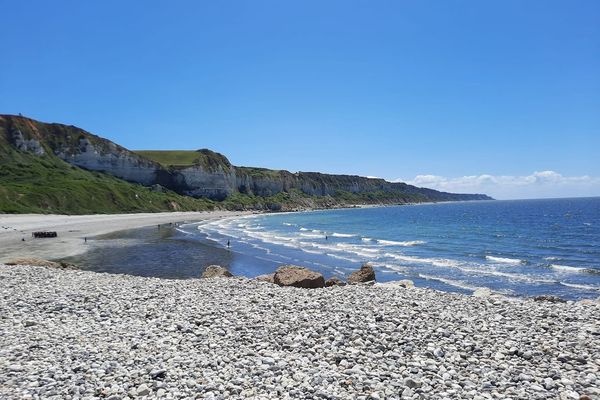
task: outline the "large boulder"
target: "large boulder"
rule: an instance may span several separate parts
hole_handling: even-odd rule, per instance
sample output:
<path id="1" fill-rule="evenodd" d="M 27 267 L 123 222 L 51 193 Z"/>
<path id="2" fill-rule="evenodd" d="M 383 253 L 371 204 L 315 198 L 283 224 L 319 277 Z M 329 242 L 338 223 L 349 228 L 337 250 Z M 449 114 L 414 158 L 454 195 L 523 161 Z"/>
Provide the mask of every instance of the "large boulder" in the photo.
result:
<path id="1" fill-rule="evenodd" d="M 234 276 L 225 268 L 217 265 L 211 265 L 207 267 L 206 268 L 202 274 L 202 278 L 207 278 L 226 277 L 230 277 Z"/>
<path id="2" fill-rule="evenodd" d="M 376 280 L 375 275 L 374 268 L 368 263 L 364 263 L 359 270 L 355 271 L 349 276 L 348 281 L 349 284 L 355 284 L 374 281 Z"/>
<path id="3" fill-rule="evenodd" d="M 345 286 L 346 284 L 346 282 L 335 276 L 332 277 L 326 280 L 325 285 L 326 287 L 337 286 Z"/>
<path id="4" fill-rule="evenodd" d="M 302 288 L 321 288 L 325 286 L 325 281 L 323 275 L 304 267 L 289 265 L 284 265 L 286 266 L 279 267 L 275 273 L 274 278 L 274 283 L 280 286 L 290 286 Z"/>

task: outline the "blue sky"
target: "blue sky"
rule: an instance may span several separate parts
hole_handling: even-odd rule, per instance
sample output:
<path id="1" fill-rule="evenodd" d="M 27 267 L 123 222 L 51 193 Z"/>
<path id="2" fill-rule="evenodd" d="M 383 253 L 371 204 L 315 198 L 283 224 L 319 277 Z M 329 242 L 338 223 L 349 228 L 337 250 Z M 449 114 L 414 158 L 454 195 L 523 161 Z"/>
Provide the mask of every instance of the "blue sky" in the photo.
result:
<path id="1" fill-rule="evenodd" d="M 0 113 L 22 113 L 38 120 L 74 124 L 132 149 L 185 149 L 210 148 L 226 154 L 234 164 L 307 171 L 356 174 L 403 180 L 445 190 L 483 190 L 502 198 L 583 195 L 600 195 L 600 1 L 221 1 L 217 2 L 185 1 L 26 1 L 0 1 L 4 17 L 0 29 L 3 53 L 0 69 Z M 557 180 L 547 180 L 549 170 Z"/>

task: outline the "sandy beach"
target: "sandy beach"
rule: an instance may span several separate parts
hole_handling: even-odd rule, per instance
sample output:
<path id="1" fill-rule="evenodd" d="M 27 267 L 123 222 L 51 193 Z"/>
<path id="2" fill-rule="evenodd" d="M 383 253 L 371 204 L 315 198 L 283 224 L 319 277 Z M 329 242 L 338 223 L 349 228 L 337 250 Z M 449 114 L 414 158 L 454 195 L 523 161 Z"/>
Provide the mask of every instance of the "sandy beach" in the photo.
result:
<path id="1" fill-rule="evenodd" d="M 17 215 L 0 214 L 0 262 L 6 262 L 12 259 L 22 257 L 36 257 L 46 259 L 55 259 L 79 254 L 87 250 L 84 239 L 112 232 L 149 226 L 187 221 L 191 222 L 216 219 L 248 214 L 250 212 L 218 211 L 208 212 L 176 212 L 154 213 L 81 215 L 72 216 L 60 215 L 21 214 Z M 59 234 L 57 238 L 33 239 L 31 233 L 35 231 L 55 231 Z"/>

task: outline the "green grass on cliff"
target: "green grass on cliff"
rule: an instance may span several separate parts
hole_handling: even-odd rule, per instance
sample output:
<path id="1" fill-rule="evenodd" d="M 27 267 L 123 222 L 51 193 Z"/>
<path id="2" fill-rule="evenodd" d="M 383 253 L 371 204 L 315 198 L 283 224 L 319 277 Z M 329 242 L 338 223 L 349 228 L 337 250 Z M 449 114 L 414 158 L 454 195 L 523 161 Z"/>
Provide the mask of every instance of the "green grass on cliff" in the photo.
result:
<path id="1" fill-rule="evenodd" d="M 198 157 L 198 152 L 191 150 L 172 150 L 168 151 L 152 150 L 141 150 L 133 152 L 137 154 L 154 161 L 166 167 L 171 166 L 192 166 Z"/>
<path id="2" fill-rule="evenodd" d="M 179 211 L 188 211 L 205 210 L 214 208 L 214 203 L 208 200 L 181 196 L 171 192 L 156 192 L 137 184 L 132 184 L 106 174 L 84 170 L 64 162 L 52 156 L 38 157 L 27 153 L 5 149 L 0 152 L 0 213 L 47 213 L 70 214 L 142 212 Z"/>
<path id="3" fill-rule="evenodd" d="M 232 167 L 228 159 L 221 154 L 207 149 L 195 150 L 197 151 L 187 150 L 168 150 L 164 151 L 156 150 L 147 150 L 135 151 L 133 152 L 158 163 L 165 167 L 176 168 L 183 168 L 196 165 L 204 168 L 209 171 L 214 171 L 220 168 L 228 172 Z"/>

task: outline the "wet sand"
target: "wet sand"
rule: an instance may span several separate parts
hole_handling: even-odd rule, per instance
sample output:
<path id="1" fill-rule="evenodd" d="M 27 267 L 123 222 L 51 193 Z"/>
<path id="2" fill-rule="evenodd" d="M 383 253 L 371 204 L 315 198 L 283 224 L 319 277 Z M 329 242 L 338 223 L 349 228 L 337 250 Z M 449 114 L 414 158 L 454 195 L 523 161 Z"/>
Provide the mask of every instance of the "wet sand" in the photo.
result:
<path id="1" fill-rule="evenodd" d="M 192 222 L 250 214 L 248 212 L 220 211 L 209 211 L 205 212 L 177 212 L 155 213 L 81 215 L 74 216 L 58 215 L 23 214 L 12 215 L 8 214 L 0 214 L 0 262 L 6 262 L 14 258 L 27 257 L 35 257 L 47 259 L 55 259 L 73 256 L 86 251 L 85 238 L 90 238 L 95 236 L 117 231 L 155 225 L 187 221 Z M 59 234 L 57 238 L 46 238 L 34 239 L 31 234 L 35 231 L 55 231 Z"/>

